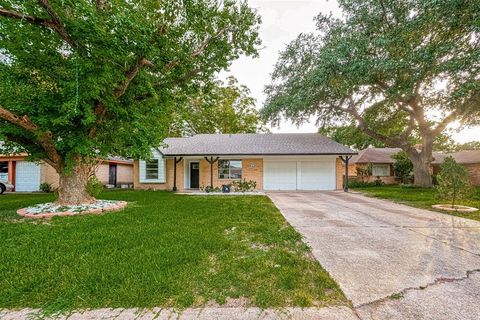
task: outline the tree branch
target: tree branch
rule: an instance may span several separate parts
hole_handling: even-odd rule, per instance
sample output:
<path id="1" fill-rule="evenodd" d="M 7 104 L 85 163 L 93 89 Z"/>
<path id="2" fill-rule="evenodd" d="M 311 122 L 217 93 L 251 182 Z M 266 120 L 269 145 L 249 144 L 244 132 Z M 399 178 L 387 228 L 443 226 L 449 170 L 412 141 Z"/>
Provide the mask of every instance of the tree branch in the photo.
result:
<path id="1" fill-rule="evenodd" d="M 140 70 L 140 68 L 144 66 L 153 67 L 153 63 L 143 57 L 141 57 L 138 61 L 131 69 L 126 72 L 125 77 L 126 77 L 125 81 L 118 86 L 114 91 L 115 97 L 119 98 L 120 97 L 124 95 L 127 89 L 131 82 L 136 76 Z"/>
<path id="2" fill-rule="evenodd" d="M 50 20 L 33 16 L 27 15 L 16 11 L 10 10 L 4 8 L 0 8 L 0 16 L 26 21 L 32 24 L 45 27 L 52 28 L 54 23 Z"/>
<path id="3" fill-rule="evenodd" d="M 442 132 L 448 125 L 450 123 L 455 120 L 455 119 L 458 115 L 458 111 L 456 110 L 455 110 L 445 117 L 436 127 L 431 130 L 432 135 L 435 136 L 436 136 Z"/>
<path id="4" fill-rule="evenodd" d="M 71 47 L 75 47 L 77 46 L 73 39 L 70 36 L 65 29 L 63 24 L 59 16 L 51 6 L 48 0 L 38 0 L 40 6 L 44 8 L 50 16 L 52 19 L 52 24 L 53 22 L 52 28 L 60 35 L 62 39 L 68 43 Z"/>
<path id="5" fill-rule="evenodd" d="M 215 35 L 207 37 L 204 41 L 200 46 L 200 47 L 195 50 L 189 57 L 194 58 L 201 55 L 205 50 L 207 48 L 211 41 L 219 37 L 229 29 L 227 28 L 221 28 Z M 180 63 L 180 60 L 175 60 L 168 63 L 164 66 L 165 71 L 169 71 Z"/>
<path id="6" fill-rule="evenodd" d="M 49 5 L 47 0 L 39 0 L 40 5 L 46 10 L 51 17 L 51 19 L 46 19 L 24 14 L 13 10 L 9 10 L 4 8 L 0 8 L 0 16 L 25 21 L 32 24 L 50 29 L 55 31 L 66 42 L 72 47 L 75 47 L 76 45 L 64 28 L 58 16 Z"/>
<path id="7" fill-rule="evenodd" d="M 55 164 L 55 168 L 61 163 L 62 159 L 58 153 L 53 142 L 52 137 L 51 131 L 41 132 L 37 125 L 32 122 L 26 115 L 21 117 L 0 106 L 0 118 L 12 124 L 24 129 L 26 131 L 33 134 L 35 136 L 35 140 L 40 144 L 45 151 L 49 160 L 50 160 Z"/>

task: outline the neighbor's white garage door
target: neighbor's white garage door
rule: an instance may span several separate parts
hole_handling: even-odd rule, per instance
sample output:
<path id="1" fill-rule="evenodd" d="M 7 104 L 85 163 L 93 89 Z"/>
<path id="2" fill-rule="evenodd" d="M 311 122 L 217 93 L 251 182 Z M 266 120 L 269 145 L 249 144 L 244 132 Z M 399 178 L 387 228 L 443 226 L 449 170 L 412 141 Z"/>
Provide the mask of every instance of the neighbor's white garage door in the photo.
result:
<path id="1" fill-rule="evenodd" d="M 335 163 L 335 159 L 324 159 L 326 160 L 303 161 L 265 161 L 264 166 L 264 190 L 334 190 L 336 187 L 335 171 L 336 167 Z"/>
<path id="2" fill-rule="evenodd" d="M 18 161 L 16 164 L 16 174 L 15 191 L 38 191 L 40 184 L 40 165 L 30 162 L 22 161 Z"/>

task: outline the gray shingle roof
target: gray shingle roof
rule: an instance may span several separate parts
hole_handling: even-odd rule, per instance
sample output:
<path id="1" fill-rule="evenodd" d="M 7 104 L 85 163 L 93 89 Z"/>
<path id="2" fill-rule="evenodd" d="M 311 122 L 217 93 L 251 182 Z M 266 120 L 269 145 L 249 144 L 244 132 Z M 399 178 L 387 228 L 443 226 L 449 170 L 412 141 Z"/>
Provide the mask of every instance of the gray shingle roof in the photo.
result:
<path id="1" fill-rule="evenodd" d="M 480 150 L 467 150 L 463 151 L 460 151 L 452 153 L 443 154 L 439 154 L 435 157 L 435 161 L 432 162 L 432 164 L 441 164 L 443 161 L 445 157 L 450 156 L 454 156 L 453 157 L 457 163 L 464 164 L 469 164 L 480 163 Z"/>
<path id="2" fill-rule="evenodd" d="M 388 163 L 392 163 L 395 161 L 390 157 L 402 150 L 399 148 L 367 148 L 362 150 L 355 156 L 350 160 L 350 163 L 380 163 L 384 164 Z M 442 163 L 445 157 L 449 156 L 449 155 L 453 156 L 456 161 L 461 164 L 476 163 L 480 163 L 480 150 L 470 150 L 466 151 L 462 151 L 451 153 L 447 153 L 433 152 L 433 159 L 432 164 L 436 165 Z"/>
<path id="3" fill-rule="evenodd" d="M 315 133 L 307 134 L 201 134 L 185 138 L 167 138 L 164 142 L 168 145 L 159 149 L 165 156 L 190 156 L 243 155 L 341 155 L 356 154 L 356 152 L 328 138 Z"/>
<path id="4" fill-rule="evenodd" d="M 401 151 L 401 148 L 367 148 L 360 151 L 357 156 L 352 157 L 349 163 L 393 163 L 391 156 Z"/>

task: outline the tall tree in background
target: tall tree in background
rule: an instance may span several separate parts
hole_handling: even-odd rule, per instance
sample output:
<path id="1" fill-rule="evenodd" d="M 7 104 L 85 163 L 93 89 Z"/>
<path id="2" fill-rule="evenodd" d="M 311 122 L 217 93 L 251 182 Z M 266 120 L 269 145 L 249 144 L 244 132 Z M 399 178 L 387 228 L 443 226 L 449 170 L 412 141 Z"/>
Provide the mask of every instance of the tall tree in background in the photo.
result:
<path id="1" fill-rule="evenodd" d="M 250 90 L 245 86 L 239 85 L 237 80 L 233 77 L 228 77 L 226 84 L 221 81 L 217 81 L 213 85 L 205 86 L 198 96 L 189 99 L 184 106 L 176 109 L 175 111 L 170 133 L 173 136 L 190 136 L 196 134 L 219 133 L 229 134 L 240 133 L 254 133 L 266 130 L 261 121 L 258 112 L 255 107 L 255 99 L 250 96 Z"/>
<path id="2" fill-rule="evenodd" d="M 320 15 L 316 18 L 318 33 L 301 34 L 282 53 L 273 73 L 272 84 L 266 87 L 267 99 L 262 113 L 269 121 L 276 122 L 284 117 L 300 123 L 315 114 L 326 125 L 343 121 L 349 123 L 353 121 L 363 132 L 389 146 L 403 149 L 412 161 L 414 168 L 415 184 L 419 186 L 431 186 L 432 182 L 429 170 L 435 137 L 442 133 L 449 124 L 456 121 L 464 126 L 479 124 L 480 117 L 480 2 L 463 0 L 422 1 L 418 0 L 368 0 L 364 1 L 339 0 L 345 18 L 339 19 Z M 422 146 L 418 151 L 411 139 L 416 130 Z M 397 128 L 399 123 L 403 129 L 399 132 L 385 132 L 384 128 Z"/>
<path id="3" fill-rule="evenodd" d="M 35 159 L 41 159 L 53 166 L 60 175 L 59 202 L 65 204 L 75 204 L 93 201 L 86 191 L 87 174 L 89 167 L 99 157 L 114 155 L 129 157 L 143 157 L 148 155 L 152 146 L 158 146 L 167 134 L 172 110 L 179 100 L 196 93 L 196 88 L 211 80 L 217 72 L 228 67 L 229 63 L 243 54 L 256 55 L 259 17 L 245 2 L 232 0 L 217 1 L 213 0 L 160 1 L 154 0 L 130 1 L 96 0 L 5 0 L 0 2 L 0 118 L 0 140 L 5 140 L 6 150 L 14 144 L 19 145 Z"/>

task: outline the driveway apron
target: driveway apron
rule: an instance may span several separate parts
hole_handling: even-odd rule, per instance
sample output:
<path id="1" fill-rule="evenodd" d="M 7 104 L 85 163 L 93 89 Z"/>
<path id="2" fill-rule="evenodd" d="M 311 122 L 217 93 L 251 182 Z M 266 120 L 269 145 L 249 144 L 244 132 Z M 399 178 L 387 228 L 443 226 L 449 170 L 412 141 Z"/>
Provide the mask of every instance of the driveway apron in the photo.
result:
<path id="1" fill-rule="evenodd" d="M 350 193 L 336 192 L 272 192 L 267 194 L 280 210 L 290 224 L 300 232 L 311 247 L 315 257 L 337 282 L 354 305 L 357 315 L 363 319 L 480 319 L 480 231 L 480 222 L 456 217 Z"/>

